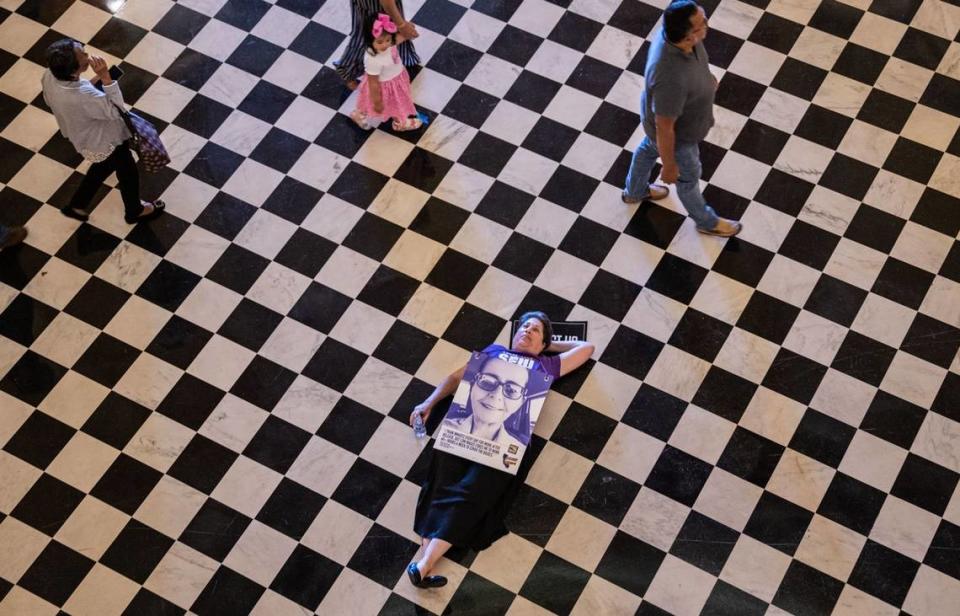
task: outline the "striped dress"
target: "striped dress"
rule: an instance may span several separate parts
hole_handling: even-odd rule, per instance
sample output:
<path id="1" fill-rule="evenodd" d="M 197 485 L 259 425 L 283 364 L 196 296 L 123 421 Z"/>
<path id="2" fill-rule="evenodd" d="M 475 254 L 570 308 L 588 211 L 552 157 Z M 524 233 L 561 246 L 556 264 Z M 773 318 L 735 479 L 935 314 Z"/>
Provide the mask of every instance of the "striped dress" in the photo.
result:
<path id="1" fill-rule="evenodd" d="M 364 71 L 363 55 L 365 51 L 364 37 L 361 30 L 368 15 L 384 12 L 378 0 L 350 0 L 352 7 L 352 23 L 350 37 L 345 52 L 339 61 L 335 63 L 337 72 L 344 81 L 357 80 L 361 77 Z M 405 41 L 397 47 L 402 63 L 406 66 L 414 66 L 420 64 L 420 59 L 415 50 L 412 41 Z M 397 0 L 398 9 L 403 12 L 402 0 Z"/>

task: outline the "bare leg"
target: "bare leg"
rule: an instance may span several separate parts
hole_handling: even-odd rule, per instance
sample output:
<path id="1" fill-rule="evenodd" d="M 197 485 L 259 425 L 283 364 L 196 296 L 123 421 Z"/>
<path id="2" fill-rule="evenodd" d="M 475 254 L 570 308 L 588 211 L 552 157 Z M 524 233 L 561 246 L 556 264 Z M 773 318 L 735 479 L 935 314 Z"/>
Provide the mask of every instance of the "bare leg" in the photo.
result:
<path id="1" fill-rule="evenodd" d="M 417 566 L 422 576 L 426 577 L 430 572 L 439 560 L 452 546 L 452 544 L 441 539 L 435 538 L 430 539 L 424 551 L 423 557 L 417 562 Z"/>

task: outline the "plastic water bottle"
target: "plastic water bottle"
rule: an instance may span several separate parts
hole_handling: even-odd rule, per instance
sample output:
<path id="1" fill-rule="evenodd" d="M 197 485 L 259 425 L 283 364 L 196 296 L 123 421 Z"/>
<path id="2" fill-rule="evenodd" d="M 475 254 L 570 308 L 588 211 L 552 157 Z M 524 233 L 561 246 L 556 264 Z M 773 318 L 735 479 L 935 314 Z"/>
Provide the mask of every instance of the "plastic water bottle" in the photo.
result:
<path id="1" fill-rule="evenodd" d="M 414 434 L 416 438 L 421 439 L 427 436 L 427 432 L 421 413 L 417 412 L 415 414 L 413 428 Z"/>

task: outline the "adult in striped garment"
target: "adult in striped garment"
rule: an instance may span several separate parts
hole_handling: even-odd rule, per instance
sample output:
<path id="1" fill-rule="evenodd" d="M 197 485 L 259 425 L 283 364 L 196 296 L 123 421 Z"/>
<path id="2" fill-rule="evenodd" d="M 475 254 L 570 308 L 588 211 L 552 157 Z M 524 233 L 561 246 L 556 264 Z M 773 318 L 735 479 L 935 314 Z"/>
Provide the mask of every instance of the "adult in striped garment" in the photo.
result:
<path id="1" fill-rule="evenodd" d="M 402 63 L 407 67 L 419 65 L 420 61 L 411 40 L 419 35 L 413 24 L 404 18 L 402 0 L 350 0 L 352 11 L 352 23 L 350 37 L 343 55 L 335 64 L 337 73 L 351 90 L 358 86 L 358 81 L 364 71 L 363 55 L 366 49 L 365 39 L 362 30 L 364 24 L 371 15 L 375 15 L 382 12 L 388 14 L 397 28 L 397 33 L 407 40 L 397 47 Z"/>

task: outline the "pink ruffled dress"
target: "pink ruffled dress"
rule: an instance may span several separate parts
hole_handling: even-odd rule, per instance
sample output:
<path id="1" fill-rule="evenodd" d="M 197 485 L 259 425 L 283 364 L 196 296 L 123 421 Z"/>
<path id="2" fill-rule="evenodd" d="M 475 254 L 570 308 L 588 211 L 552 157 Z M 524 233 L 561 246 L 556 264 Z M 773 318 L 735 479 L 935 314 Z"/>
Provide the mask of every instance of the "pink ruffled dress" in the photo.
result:
<path id="1" fill-rule="evenodd" d="M 396 47 L 392 47 L 375 55 L 366 52 L 364 56 L 365 76 L 360 83 L 357 110 L 365 114 L 368 119 L 394 119 L 402 121 L 409 117 L 418 115 L 412 99 L 410 78 L 399 57 Z M 374 109 L 370 93 L 369 80 L 370 75 L 379 77 L 383 111 L 378 114 Z"/>

